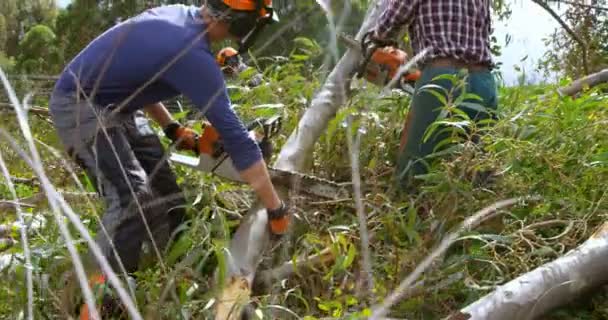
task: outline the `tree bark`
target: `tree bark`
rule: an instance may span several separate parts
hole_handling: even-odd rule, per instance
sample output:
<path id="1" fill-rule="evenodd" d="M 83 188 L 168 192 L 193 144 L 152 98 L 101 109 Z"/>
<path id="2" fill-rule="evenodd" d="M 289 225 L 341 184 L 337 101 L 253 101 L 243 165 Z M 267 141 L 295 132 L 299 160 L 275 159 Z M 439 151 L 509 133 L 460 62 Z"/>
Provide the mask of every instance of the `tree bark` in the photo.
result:
<path id="1" fill-rule="evenodd" d="M 604 223 L 593 236 L 577 248 L 566 255 L 521 276 L 499 287 L 493 292 L 487 295 L 448 318 L 448 320 L 458 320 L 462 319 L 479 320 L 485 319 L 502 320 L 520 319 L 522 320 L 535 319 L 545 314 L 556 307 L 563 305 L 578 297 L 584 293 L 608 283 L 608 273 L 605 268 L 608 263 L 608 223 Z"/>
<path id="2" fill-rule="evenodd" d="M 574 96 L 587 88 L 591 88 L 600 84 L 608 82 L 608 68 L 598 72 L 584 77 L 575 81 L 568 86 L 558 89 L 559 94 L 563 96 Z"/>

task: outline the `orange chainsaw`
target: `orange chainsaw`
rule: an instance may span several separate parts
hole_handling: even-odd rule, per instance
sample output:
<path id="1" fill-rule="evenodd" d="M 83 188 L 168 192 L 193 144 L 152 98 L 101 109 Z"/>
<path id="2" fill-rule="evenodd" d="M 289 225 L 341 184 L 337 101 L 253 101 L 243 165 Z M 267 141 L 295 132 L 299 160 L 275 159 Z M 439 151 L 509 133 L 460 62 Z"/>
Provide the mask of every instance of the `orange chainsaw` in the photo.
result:
<path id="1" fill-rule="evenodd" d="M 365 77 L 368 81 L 378 86 L 385 87 L 395 76 L 401 66 L 407 62 L 408 56 L 404 51 L 394 47 L 377 48 L 371 52 L 364 52 L 361 43 L 346 35 L 341 34 L 339 37 L 348 47 L 361 53 L 364 59 L 357 74 Z M 421 72 L 415 68 L 404 72 L 399 80 L 395 82 L 395 88 L 409 93 L 413 93 L 415 83 L 420 77 Z"/>
<path id="2" fill-rule="evenodd" d="M 201 171 L 210 173 L 235 182 L 244 183 L 239 172 L 234 166 L 232 161 L 224 149 L 222 140 L 216 129 L 210 123 L 204 123 L 203 130 L 197 141 L 199 158 L 179 153 L 172 153 L 170 158 L 172 162 Z M 268 167 L 268 171 L 274 184 L 291 188 L 294 184 L 298 184 L 298 191 L 327 199 L 342 199 L 348 196 L 348 192 L 345 187 L 337 183 L 310 175 Z M 249 124 L 247 128 L 251 136 L 259 145 L 266 162 L 269 162 L 272 152 L 272 139 L 280 132 L 282 125 L 282 120 L 279 115 L 268 119 L 257 119 Z"/>

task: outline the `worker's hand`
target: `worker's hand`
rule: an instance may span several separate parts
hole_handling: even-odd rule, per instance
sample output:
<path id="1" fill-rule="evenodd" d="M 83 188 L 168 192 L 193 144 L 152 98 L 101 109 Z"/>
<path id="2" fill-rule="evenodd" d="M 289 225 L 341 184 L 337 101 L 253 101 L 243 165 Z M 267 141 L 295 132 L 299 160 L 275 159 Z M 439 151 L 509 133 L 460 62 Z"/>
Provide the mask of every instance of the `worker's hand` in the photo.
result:
<path id="1" fill-rule="evenodd" d="M 395 41 L 393 40 L 378 38 L 373 30 L 366 33 L 363 37 L 361 41 L 361 52 L 363 56 L 363 59 L 361 63 L 357 72 L 357 77 L 361 78 L 365 76 L 370 61 L 375 54 L 376 50 L 380 48 L 391 47 L 396 47 L 397 45 Z"/>
<path id="2" fill-rule="evenodd" d="M 198 145 L 198 141 L 199 135 L 193 130 L 189 128 L 185 127 L 180 124 L 176 122 L 172 122 L 163 129 L 166 136 L 176 145 L 176 149 L 181 150 L 189 150 L 199 154 Z"/>
<path id="3" fill-rule="evenodd" d="M 363 37 L 361 43 L 362 47 L 362 51 L 365 57 L 370 56 L 379 48 L 390 47 L 397 47 L 397 41 L 390 39 L 379 38 L 373 30 L 366 33 Z"/>
<path id="4" fill-rule="evenodd" d="M 267 213 L 269 221 L 269 226 L 272 234 L 280 236 L 286 234 L 288 230 L 291 218 L 289 212 L 288 208 L 283 201 L 279 208 L 272 210 L 267 208 Z"/>

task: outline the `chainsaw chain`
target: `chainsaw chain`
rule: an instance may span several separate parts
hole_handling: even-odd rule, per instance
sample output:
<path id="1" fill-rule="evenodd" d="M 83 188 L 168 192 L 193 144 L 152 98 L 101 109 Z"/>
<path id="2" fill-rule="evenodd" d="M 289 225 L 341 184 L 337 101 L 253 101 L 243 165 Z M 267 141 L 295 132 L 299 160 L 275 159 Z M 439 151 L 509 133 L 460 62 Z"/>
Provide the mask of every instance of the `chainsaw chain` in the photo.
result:
<path id="1" fill-rule="evenodd" d="M 273 183 L 283 186 L 295 191 L 304 193 L 323 198 L 334 200 L 344 199 L 350 197 L 350 193 L 345 184 L 341 184 L 330 180 L 298 172 L 278 169 L 270 167 L 268 169 Z"/>

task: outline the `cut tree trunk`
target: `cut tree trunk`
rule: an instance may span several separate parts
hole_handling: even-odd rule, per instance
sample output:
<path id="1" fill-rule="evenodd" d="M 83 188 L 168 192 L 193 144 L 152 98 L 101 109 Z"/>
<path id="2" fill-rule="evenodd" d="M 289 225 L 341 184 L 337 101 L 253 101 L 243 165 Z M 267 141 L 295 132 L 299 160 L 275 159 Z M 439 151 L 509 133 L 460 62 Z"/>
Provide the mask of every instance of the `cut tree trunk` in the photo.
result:
<path id="1" fill-rule="evenodd" d="M 601 71 L 584 77 L 575 81 L 568 86 L 557 89 L 561 96 L 573 96 L 579 93 L 587 88 L 591 88 L 600 84 L 608 82 L 608 68 Z"/>
<path id="2" fill-rule="evenodd" d="M 347 87 L 354 75 L 361 58 L 357 51 L 349 50 L 339 61 L 299 122 L 298 126 L 283 147 L 274 166 L 285 170 L 302 171 L 306 160 L 320 136 L 327 129 L 327 125 L 347 99 Z M 232 283 L 244 280 L 251 286 L 253 282 L 257 268 L 270 241 L 270 237 L 265 209 L 258 204 L 251 209 L 237 230 L 225 255 L 228 268 L 226 277 Z M 359 40 L 373 25 L 381 11 L 380 5 L 381 1 L 377 1 L 370 5 L 364 21 L 356 37 Z M 224 291 L 221 296 L 225 302 L 220 307 L 216 308 L 216 320 L 224 320 L 225 313 L 221 310 L 238 310 L 238 305 L 230 306 L 230 301 L 243 301 L 243 297 L 229 297 Z M 287 199 L 288 191 L 279 187 L 278 192 L 282 199 Z M 242 296 L 243 291 L 237 293 Z"/>
<path id="3" fill-rule="evenodd" d="M 536 319 L 557 307 L 566 304 L 591 290 L 608 284 L 608 273 L 605 268 L 608 263 L 608 223 L 604 223 L 593 236 L 577 248 L 564 256 L 531 271 L 499 287 L 493 292 L 487 295 L 448 318 L 448 320 L 483 320 L 487 319 L 498 320 L 509 320 L 514 319 L 527 320 Z"/>

